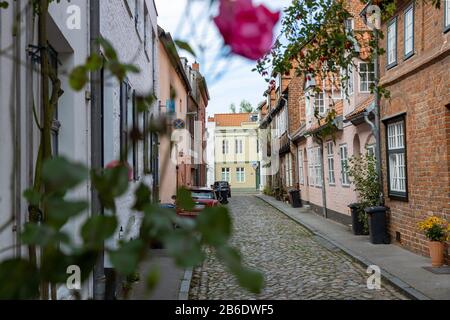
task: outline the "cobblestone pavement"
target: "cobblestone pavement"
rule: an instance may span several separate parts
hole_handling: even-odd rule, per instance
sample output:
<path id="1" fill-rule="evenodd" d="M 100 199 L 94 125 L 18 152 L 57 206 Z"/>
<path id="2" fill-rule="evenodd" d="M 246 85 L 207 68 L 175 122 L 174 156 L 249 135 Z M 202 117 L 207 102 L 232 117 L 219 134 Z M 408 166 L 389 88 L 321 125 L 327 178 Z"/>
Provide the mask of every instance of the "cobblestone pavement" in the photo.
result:
<path id="1" fill-rule="evenodd" d="M 203 265 L 194 269 L 191 285 L 190 299 L 297 299 L 407 299 L 403 295 L 383 281 L 381 290 L 369 290 L 366 286 L 367 275 L 365 268 L 354 262 L 340 250 L 326 245 L 304 228 L 261 200 L 253 196 L 232 196 L 229 206 L 233 218 L 234 230 L 232 244 L 240 249 L 247 264 L 263 272 L 266 284 L 265 288 L 260 295 L 253 295 L 239 287 L 233 276 L 229 274 L 218 260 L 209 251 Z"/>

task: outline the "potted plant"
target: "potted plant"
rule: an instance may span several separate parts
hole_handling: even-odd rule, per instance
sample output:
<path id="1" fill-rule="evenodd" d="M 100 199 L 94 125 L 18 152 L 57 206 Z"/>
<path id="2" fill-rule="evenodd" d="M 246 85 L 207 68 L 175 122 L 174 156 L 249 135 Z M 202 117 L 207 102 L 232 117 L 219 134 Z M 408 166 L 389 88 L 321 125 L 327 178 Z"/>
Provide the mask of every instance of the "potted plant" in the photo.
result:
<path id="1" fill-rule="evenodd" d="M 444 241 L 450 238 L 450 225 L 445 220 L 435 216 L 432 216 L 422 221 L 418 225 L 419 229 L 423 232 L 428 240 L 429 250 L 433 268 L 434 267 L 441 267 L 444 262 Z"/>
<path id="2" fill-rule="evenodd" d="M 369 234 L 369 223 L 368 215 L 365 211 L 365 209 L 377 206 L 379 201 L 380 187 L 378 181 L 378 177 L 376 169 L 376 160 L 374 156 L 366 154 L 368 155 L 360 155 L 349 158 L 348 173 L 358 195 L 358 203 L 348 205 L 352 213 L 352 227 L 354 235 L 365 235 Z"/>

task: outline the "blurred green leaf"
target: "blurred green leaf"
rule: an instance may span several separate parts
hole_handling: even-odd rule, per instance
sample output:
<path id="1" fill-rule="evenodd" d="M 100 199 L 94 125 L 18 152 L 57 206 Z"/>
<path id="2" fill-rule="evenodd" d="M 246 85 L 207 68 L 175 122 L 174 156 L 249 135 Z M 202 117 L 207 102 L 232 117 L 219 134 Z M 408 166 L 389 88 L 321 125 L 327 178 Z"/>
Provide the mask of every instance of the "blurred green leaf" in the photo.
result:
<path id="1" fill-rule="evenodd" d="M 228 268 L 236 277 L 240 285 L 248 290 L 253 293 L 260 293 L 264 285 L 264 280 L 263 275 L 259 272 L 248 268 L 243 266 L 241 256 L 237 249 L 227 246 L 222 246 L 216 250 L 218 256 L 225 264 Z"/>
<path id="2" fill-rule="evenodd" d="M 244 268 L 237 269 L 235 273 L 237 277 L 239 284 L 244 288 L 255 294 L 259 294 L 260 293 L 264 286 L 264 280 L 263 275 L 259 272 L 248 268 L 242 267 Z"/>
<path id="3" fill-rule="evenodd" d="M 49 226 L 44 224 L 40 225 L 33 223 L 26 223 L 22 232 L 21 237 L 23 244 L 32 244 L 41 246 L 45 246 L 51 243 L 58 243 L 60 242 L 69 244 L 70 240 L 67 234 L 62 232 L 57 231 Z"/>
<path id="4" fill-rule="evenodd" d="M 197 265 L 202 262 L 204 258 L 204 254 L 201 248 L 200 242 L 198 238 L 186 230 L 181 229 L 177 229 L 172 232 L 168 233 L 163 239 L 168 252 L 175 260 L 176 264 L 181 267 L 192 267 Z"/>
<path id="5" fill-rule="evenodd" d="M 191 193 L 190 191 L 185 188 L 179 188 L 177 192 L 177 199 L 176 197 L 177 205 L 179 206 L 185 210 L 191 210 L 195 207 L 195 203 L 192 198 Z"/>
<path id="6" fill-rule="evenodd" d="M 114 199 L 122 195 L 128 190 L 128 186 L 129 182 L 128 175 L 129 168 L 123 164 L 116 167 L 109 169 L 105 169 L 99 174 L 95 173 L 94 170 L 91 174 L 92 183 L 98 192 L 99 193 L 99 197 L 103 205 L 107 209 L 111 209 L 115 210 L 115 204 Z"/>
<path id="7" fill-rule="evenodd" d="M 83 89 L 86 84 L 89 80 L 88 72 L 88 68 L 85 67 L 87 66 L 77 66 L 70 72 L 69 79 L 69 83 L 72 88 L 76 91 L 79 91 Z"/>
<path id="8" fill-rule="evenodd" d="M 128 242 L 123 243 L 118 250 L 109 252 L 111 262 L 115 268 L 120 274 L 125 275 L 130 275 L 136 272 L 140 258 L 144 245 L 141 240 L 136 239 Z"/>
<path id="9" fill-rule="evenodd" d="M 115 216 L 96 215 L 89 218 L 82 227 L 81 231 L 81 235 L 83 239 L 89 246 L 94 248 L 98 248 L 102 246 L 104 241 L 110 237 L 115 233 L 118 224 Z"/>
<path id="10" fill-rule="evenodd" d="M 51 159 L 44 162 L 42 172 L 43 179 L 50 185 L 51 191 L 57 191 L 64 192 L 69 189 L 75 187 L 88 178 L 88 170 L 85 166 L 81 164 L 73 163 L 62 157 L 56 157 Z"/>
<path id="11" fill-rule="evenodd" d="M 133 206 L 133 209 L 138 211 L 142 211 L 145 205 L 150 203 L 151 197 L 151 193 L 150 188 L 143 183 L 140 183 L 138 187 L 135 192 L 135 202 Z"/>
<path id="12" fill-rule="evenodd" d="M 98 42 L 101 46 L 103 48 L 103 52 L 106 58 L 110 60 L 116 60 L 118 59 L 116 51 L 112 45 L 109 41 L 103 38 L 101 38 L 97 39 Z"/>
<path id="13" fill-rule="evenodd" d="M 160 277 L 160 271 L 159 269 L 155 267 L 150 270 L 147 276 L 146 282 L 147 286 L 147 290 L 150 291 L 154 289 L 157 285 Z"/>
<path id="14" fill-rule="evenodd" d="M 43 278 L 47 281 L 53 283 L 64 283 L 67 279 L 67 267 L 72 265 L 70 258 L 58 249 L 54 248 L 45 251 L 44 253 L 40 269 L 40 273 Z"/>
<path id="15" fill-rule="evenodd" d="M 195 51 L 192 48 L 189 44 L 188 42 L 180 40 L 176 40 L 174 41 L 178 48 L 182 49 L 182 50 L 186 51 L 195 57 L 196 57 Z"/>
<path id="16" fill-rule="evenodd" d="M 20 259 L 14 259 L 12 260 L 7 260 L 0 263 L 0 299 L 5 300 L 17 300 L 36 299 L 39 294 L 39 286 L 40 280 L 39 271 L 28 261 Z"/>
<path id="17" fill-rule="evenodd" d="M 100 55 L 93 53 L 88 58 L 86 62 L 86 68 L 91 71 L 99 70 L 102 67 L 103 63 L 103 59 Z"/>
<path id="18" fill-rule="evenodd" d="M 146 206 L 144 209 L 144 218 L 142 222 L 141 229 L 141 237 L 153 239 L 162 237 L 173 229 L 173 221 L 175 217 L 175 212 L 168 209 L 161 208 L 153 205 L 154 206 Z"/>
<path id="19" fill-rule="evenodd" d="M 30 205 L 37 206 L 39 206 L 41 198 L 41 194 L 40 193 L 35 191 L 32 189 L 28 189 L 24 191 L 23 195 Z"/>
<path id="20" fill-rule="evenodd" d="M 232 224 L 231 219 L 226 208 L 221 206 L 219 207 L 214 207 L 205 209 L 201 213 L 197 218 L 197 229 L 201 232 L 202 236 L 202 240 L 211 245 L 216 246 L 225 244 L 228 240 L 231 234 L 232 228 Z"/>
<path id="21" fill-rule="evenodd" d="M 47 223 L 54 228 L 59 229 L 66 224 L 69 219 L 76 216 L 81 213 L 88 208 L 88 203 L 85 201 L 66 201 L 60 198 L 54 197 L 50 197 L 44 202 L 47 206 L 48 212 Z"/>

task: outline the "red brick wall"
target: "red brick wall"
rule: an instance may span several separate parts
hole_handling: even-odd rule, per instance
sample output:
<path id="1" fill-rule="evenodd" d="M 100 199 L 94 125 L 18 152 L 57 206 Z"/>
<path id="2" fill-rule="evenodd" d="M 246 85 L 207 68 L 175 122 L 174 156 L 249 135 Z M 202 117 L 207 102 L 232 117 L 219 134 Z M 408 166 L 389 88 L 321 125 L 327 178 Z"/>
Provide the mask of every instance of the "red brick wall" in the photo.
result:
<path id="1" fill-rule="evenodd" d="M 397 66 L 386 71 L 386 56 L 381 57 L 381 81 L 391 93 L 391 100 L 383 99 L 381 103 L 381 117 L 385 118 L 406 111 L 406 123 L 408 198 L 407 202 L 390 199 L 387 192 L 387 170 L 385 136 L 385 126 L 381 125 L 382 143 L 382 162 L 386 206 L 390 208 L 390 221 L 389 230 L 394 242 L 397 231 L 401 233 L 401 245 L 417 253 L 428 255 L 428 247 L 425 237 L 417 228 L 417 223 L 430 215 L 436 215 L 450 220 L 450 143 L 450 110 L 446 107 L 450 102 L 450 47 L 448 41 L 449 33 L 443 33 L 443 12 L 420 2 L 415 7 L 414 45 L 415 54 L 407 60 L 403 60 L 403 10 L 408 3 L 399 3 L 397 26 Z M 386 41 L 382 40 L 381 44 L 384 48 Z M 382 29 L 386 32 L 386 24 Z"/>

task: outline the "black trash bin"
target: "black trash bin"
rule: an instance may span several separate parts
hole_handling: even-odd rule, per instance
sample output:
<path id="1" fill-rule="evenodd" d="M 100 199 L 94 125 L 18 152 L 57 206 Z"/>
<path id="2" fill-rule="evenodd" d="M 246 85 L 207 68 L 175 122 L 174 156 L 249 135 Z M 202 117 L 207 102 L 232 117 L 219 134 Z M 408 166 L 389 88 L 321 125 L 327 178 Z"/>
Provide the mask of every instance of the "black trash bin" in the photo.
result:
<path id="1" fill-rule="evenodd" d="M 302 207 L 302 204 L 300 190 L 294 189 L 293 189 L 289 191 L 289 193 L 290 201 L 293 208 L 298 208 Z"/>
<path id="2" fill-rule="evenodd" d="M 217 199 L 219 200 L 221 204 L 228 204 L 228 191 L 223 189 L 216 189 L 215 191 Z"/>
<path id="3" fill-rule="evenodd" d="M 365 208 L 365 212 L 368 214 L 368 218 L 370 234 L 370 240 L 372 244 L 390 244 L 390 238 L 387 232 L 386 221 L 386 207 L 380 206 L 373 207 Z"/>
<path id="4" fill-rule="evenodd" d="M 353 203 L 347 206 L 351 209 L 352 229 L 354 235 L 368 235 L 368 231 L 364 232 L 364 222 L 360 221 L 359 216 L 359 203 Z"/>

